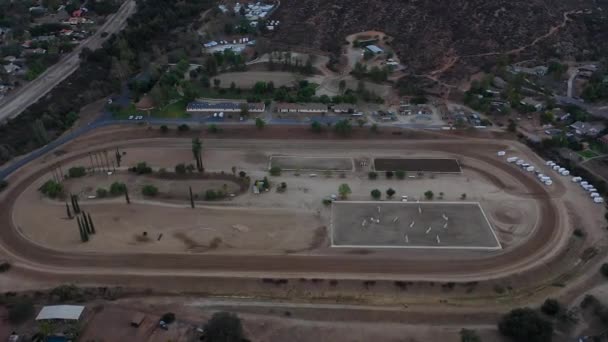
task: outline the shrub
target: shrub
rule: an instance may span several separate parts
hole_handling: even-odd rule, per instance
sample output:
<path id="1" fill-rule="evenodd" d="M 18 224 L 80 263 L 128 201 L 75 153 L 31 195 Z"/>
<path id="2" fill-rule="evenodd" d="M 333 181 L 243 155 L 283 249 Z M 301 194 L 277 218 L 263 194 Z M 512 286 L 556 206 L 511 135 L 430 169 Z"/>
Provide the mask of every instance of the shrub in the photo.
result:
<path id="1" fill-rule="evenodd" d="M 224 196 L 223 192 L 218 190 L 219 191 L 211 190 L 206 190 L 204 198 L 208 201 L 217 200 L 223 198 Z"/>
<path id="2" fill-rule="evenodd" d="M 603 263 L 600 269 L 601 274 L 605 276 L 606 277 L 608 277 L 608 263 Z"/>
<path id="3" fill-rule="evenodd" d="M 462 193 L 464 194 L 461 194 L 460 198 L 461 200 L 465 200 L 467 197 L 466 193 Z"/>
<path id="4" fill-rule="evenodd" d="M 152 173 L 152 168 L 149 166 L 148 166 L 146 162 L 140 162 L 135 166 L 129 169 L 129 171 L 133 172 L 139 175 L 148 174 Z"/>
<path id="5" fill-rule="evenodd" d="M 216 312 L 210 319 L 205 326 L 205 330 L 207 334 L 207 341 L 220 341 L 233 342 L 246 340 L 244 334 L 240 319 L 234 313 L 220 312 Z"/>
<path id="6" fill-rule="evenodd" d="M 208 132 L 214 134 L 218 133 L 222 130 L 215 124 L 210 124 L 207 129 Z"/>
<path id="7" fill-rule="evenodd" d="M 395 174 L 391 171 L 386 171 L 385 174 L 387 179 L 391 179 L 394 175 Z"/>
<path id="8" fill-rule="evenodd" d="M 34 305 L 31 299 L 24 297 L 15 299 L 12 303 L 9 304 L 8 314 L 8 318 L 11 323 L 16 324 L 20 324 L 34 316 Z"/>
<path id="9" fill-rule="evenodd" d="M 145 185 L 142 189 L 142 194 L 145 196 L 153 197 L 157 195 L 158 193 L 158 188 L 152 185 Z"/>
<path id="10" fill-rule="evenodd" d="M 178 164 L 177 164 L 174 169 L 176 174 L 185 174 L 187 170 L 186 169 L 186 165 L 182 163 Z"/>
<path id="11" fill-rule="evenodd" d="M 104 198 L 108 196 L 108 190 L 107 190 L 103 188 L 98 188 L 96 191 L 96 193 L 97 197 L 102 198 Z"/>
<path id="12" fill-rule="evenodd" d="M 190 130 L 190 128 L 187 124 L 183 124 L 178 126 L 178 131 L 181 132 L 185 132 Z"/>
<path id="13" fill-rule="evenodd" d="M 241 171 L 239 173 L 239 177 L 244 178 L 245 178 L 247 174 L 245 173 L 247 172 Z"/>
<path id="14" fill-rule="evenodd" d="M 327 206 L 331 205 L 332 201 L 331 199 L 323 199 L 322 201 L 323 205 Z"/>
<path id="15" fill-rule="evenodd" d="M 387 189 L 386 193 L 388 198 L 392 198 L 395 195 L 396 191 L 394 189 L 390 188 L 388 189 Z"/>
<path id="16" fill-rule="evenodd" d="M 78 167 L 73 167 L 68 170 L 68 174 L 69 178 L 77 178 L 82 177 L 86 175 L 86 171 L 85 167 L 80 166 Z"/>
<path id="17" fill-rule="evenodd" d="M 313 121 L 311 124 L 311 130 L 316 133 L 320 133 L 322 130 L 322 125 L 317 121 Z"/>
<path id="18" fill-rule="evenodd" d="M 160 132 L 163 133 L 167 133 L 169 130 L 168 126 L 164 125 L 161 125 L 160 128 Z"/>
<path id="19" fill-rule="evenodd" d="M 8 262 L 4 262 L 0 263 L 0 273 L 2 273 L 6 272 L 11 269 L 11 264 Z"/>
<path id="20" fill-rule="evenodd" d="M 270 168 L 269 172 L 271 176 L 279 176 L 281 173 L 281 168 L 277 166 L 274 166 Z"/>
<path id="21" fill-rule="evenodd" d="M 62 194 L 63 192 L 63 185 L 59 183 L 52 180 L 49 180 L 43 184 L 39 190 L 42 193 L 47 196 L 51 198 L 56 198 Z"/>
<path id="22" fill-rule="evenodd" d="M 584 237 L 585 233 L 584 232 L 581 228 L 577 228 L 573 231 L 573 235 L 580 238 L 583 237 Z"/>
<path id="23" fill-rule="evenodd" d="M 432 200 L 434 196 L 434 193 L 433 192 L 429 190 L 424 193 L 425 198 L 428 200 Z"/>
<path id="24" fill-rule="evenodd" d="M 510 338 L 516 341 L 539 342 L 550 342 L 552 339 L 553 331 L 553 327 L 551 323 L 541 318 L 537 312 L 529 308 L 519 308 L 511 311 L 509 313 L 502 317 L 498 324 L 498 327 L 501 334 Z"/>
<path id="25" fill-rule="evenodd" d="M 372 171 L 371 170 L 368 174 L 368 178 L 371 180 L 373 180 L 377 179 L 378 174 L 376 172 Z"/>
<path id="26" fill-rule="evenodd" d="M 170 312 L 169 312 L 162 315 L 160 320 L 164 322 L 165 323 L 169 324 L 174 322 L 176 318 L 175 314 Z"/>
<path id="27" fill-rule="evenodd" d="M 405 179 L 406 174 L 405 171 L 399 170 L 395 172 L 396 177 L 401 180 Z"/>
<path id="28" fill-rule="evenodd" d="M 460 332 L 461 339 L 459 340 L 462 342 L 481 342 L 481 339 L 475 330 L 466 329 L 462 329 Z"/>
<path id="29" fill-rule="evenodd" d="M 544 302 L 541 307 L 541 311 L 546 314 L 550 316 L 555 316 L 560 311 L 561 307 L 558 301 L 555 299 L 547 298 Z"/>
<path id="30" fill-rule="evenodd" d="M 380 199 L 381 195 L 382 194 L 380 190 L 376 189 L 375 189 L 371 191 L 371 194 L 372 198 L 377 199 L 375 200 Z"/>
<path id="31" fill-rule="evenodd" d="M 127 190 L 126 184 L 119 182 L 115 182 L 111 184 L 110 189 L 110 193 L 112 196 L 116 196 L 124 194 Z"/>

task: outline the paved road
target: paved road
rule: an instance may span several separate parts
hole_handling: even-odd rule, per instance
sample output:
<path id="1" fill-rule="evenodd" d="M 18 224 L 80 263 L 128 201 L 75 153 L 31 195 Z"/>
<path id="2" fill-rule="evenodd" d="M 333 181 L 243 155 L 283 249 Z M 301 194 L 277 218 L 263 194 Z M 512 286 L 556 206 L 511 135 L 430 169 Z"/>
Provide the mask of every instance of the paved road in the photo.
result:
<path id="1" fill-rule="evenodd" d="M 578 74 L 579 71 L 577 67 L 570 75 L 569 79 L 568 80 L 567 97 L 572 98 L 573 96 L 573 83 Z"/>
<path id="2" fill-rule="evenodd" d="M 126 24 L 126 19 L 136 10 L 136 4 L 134 0 L 126 0 L 116 13 L 110 17 L 97 31 L 95 34 L 88 38 L 73 51 L 69 54 L 65 56 L 57 63 L 49 68 L 36 79 L 16 91 L 0 102 L 0 122 L 13 118 L 19 115 L 26 109 L 45 95 L 52 89 L 73 73 L 79 67 L 79 55 L 84 46 L 93 50 L 99 48 L 106 39 L 123 28 Z M 104 38 L 100 37 L 103 32 L 107 32 L 108 36 Z"/>

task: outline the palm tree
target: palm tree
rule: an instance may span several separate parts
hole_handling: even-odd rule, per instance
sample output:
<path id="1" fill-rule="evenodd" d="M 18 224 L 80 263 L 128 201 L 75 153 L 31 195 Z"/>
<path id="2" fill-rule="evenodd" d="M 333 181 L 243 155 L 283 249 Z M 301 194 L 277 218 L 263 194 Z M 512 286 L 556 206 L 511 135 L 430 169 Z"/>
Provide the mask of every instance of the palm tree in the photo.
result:
<path id="1" fill-rule="evenodd" d="M 202 159 L 201 155 L 202 149 L 202 144 L 201 140 L 197 137 L 198 138 L 193 138 L 192 143 L 192 149 L 193 155 L 196 161 L 197 167 L 200 173 L 203 169 Z"/>

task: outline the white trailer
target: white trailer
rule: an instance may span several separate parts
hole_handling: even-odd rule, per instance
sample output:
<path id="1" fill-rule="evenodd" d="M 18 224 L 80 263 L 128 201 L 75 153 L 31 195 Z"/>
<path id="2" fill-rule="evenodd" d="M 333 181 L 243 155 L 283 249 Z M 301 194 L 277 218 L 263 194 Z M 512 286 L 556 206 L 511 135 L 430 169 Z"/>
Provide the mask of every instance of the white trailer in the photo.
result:
<path id="1" fill-rule="evenodd" d="M 572 182 L 577 183 L 583 180 L 582 179 L 581 177 L 573 177 L 572 180 Z"/>
<path id="2" fill-rule="evenodd" d="M 536 169 L 535 168 L 534 166 L 530 166 L 526 168 L 526 171 L 531 172 L 532 172 Z"/>
<path id="3" fill-rule="evenodd" d="M 603 203 L 604 201 L 605 200 L 601 197 L 596 197 L 592 200 L 596 203 Z"/>
<path id="4" fill-rule="evenodd" d="M 512 163 L 516 162 L 518 159 L 518 157 L 509 157 L 508 159 L 507 157 L 507 162 Z"/>
<path id="5" fill-rule="evenodd" d="M 559 165 L 555 165 L 551 168 L 554 168 L 552 169 L 556 171 L 559 170 L 561 167 Z"/>
<path id="6" fill-rule="evenodd" d="M 595 192 L 594 192 L 590 194 L 590 197 L 594 198 L 599 197 L 600 197 L 599 193 Z"/>
<path id="7" fill-rule="evenodd" d="M 504 151 L 498 151 L 497 154 L 499 156 L 505 156 L 506 154 L 506 152 Z"/>
<path id="8" fill-rule="evenodd" d="M 525 163 L 526 162 L 522 159 L 518 159 L 516 162 L 516 165 L 520 166 L 521 165 Z"/>
<path id="9" fill-rule="evenodd" d="M 590 184 L 586 181 L 582 181 L 582 178 L 580 184 L 582 186 L 583 186 Z"/>
<path id="10" fill-rule="evenodd" d="M 559 173 L 563 176 L 569 176 L 570 174 L 571 173 L 567 170 L 565 170 Z"/>
<path id="11" fill-rule="evenodd" d="M 548 166 L 552 166 L 556 164 L 552 161 L 547 161 L 546 164 Z"/>
<path id="12" fill-rule="evenodd" d="M 548 186 L 552 185 L 552 180 L 547 180 L 543 182 L 545 183 L 544 184 L 548 185 Z"/>

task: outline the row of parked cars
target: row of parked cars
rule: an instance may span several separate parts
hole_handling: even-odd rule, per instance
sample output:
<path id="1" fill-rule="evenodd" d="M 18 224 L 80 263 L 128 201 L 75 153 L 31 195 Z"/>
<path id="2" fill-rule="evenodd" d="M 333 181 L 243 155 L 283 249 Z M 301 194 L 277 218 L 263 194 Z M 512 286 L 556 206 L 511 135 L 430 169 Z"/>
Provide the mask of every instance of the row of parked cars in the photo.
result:
<path id="1" fill-rule="evenodd" d="M 519 166 L 524 170 L 530 172 L 534 172 L 539 180 L 546 185 L 552 185 L 552 180 L 550 176 L 545 175 L 524 160 L 517 157 L 509 157 L 506 162 L 513 163 Z M 577 183 L 586 191 L 587 191 L 594 202 L 599 204 L 604 203 L 604 199 L 593 185 L 586 181 L 581 177 L 574 176 L 571 180 L 572 182 Z M 570 171 L 564 168 L 552 161 L 547 161 L 546 165 L 559 174 L 566 177 L 570 175 Z M 497 156 L 506 156 L 506 151 L 499 151 Z"/>
<path id="2" fill-rule="evenodd" d="M 573 177 L 571 182 L 578 183 L 585 191 L 589 192 L 590 196 L 594 202 L 599 204 L 604 202 L 604 200 L 593 185 L 586 181 L 581 177 Z M 546 165 L 551 167 L 556 171 L 560 172 L 561 168 L 555 162 L 551 161 L 547 161 Z M 567 174 L 562 173 L 562 175 L 569 175 L 569 171 Z"/>

